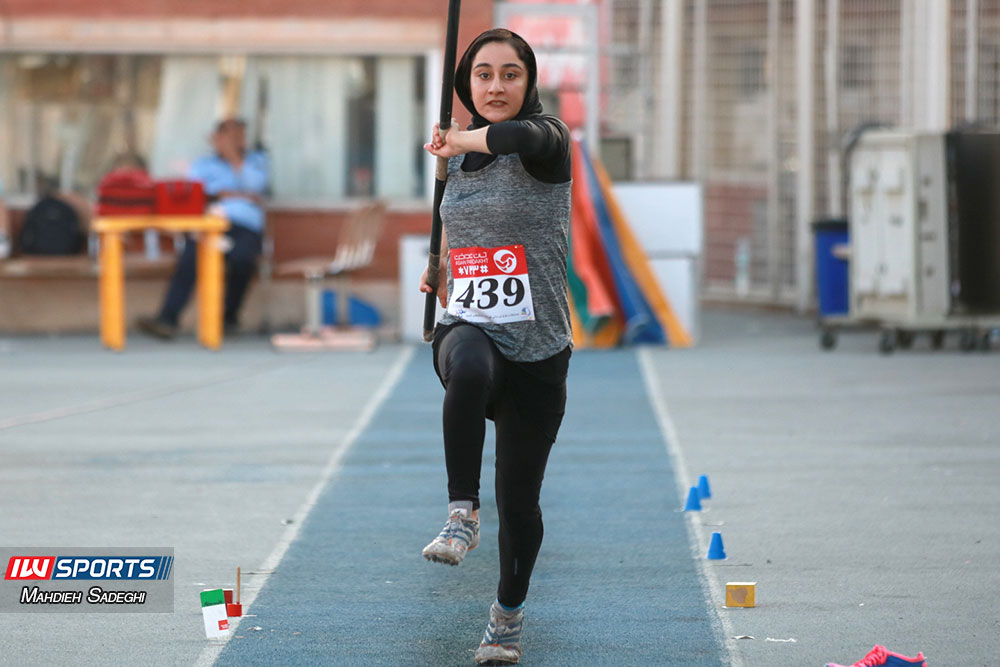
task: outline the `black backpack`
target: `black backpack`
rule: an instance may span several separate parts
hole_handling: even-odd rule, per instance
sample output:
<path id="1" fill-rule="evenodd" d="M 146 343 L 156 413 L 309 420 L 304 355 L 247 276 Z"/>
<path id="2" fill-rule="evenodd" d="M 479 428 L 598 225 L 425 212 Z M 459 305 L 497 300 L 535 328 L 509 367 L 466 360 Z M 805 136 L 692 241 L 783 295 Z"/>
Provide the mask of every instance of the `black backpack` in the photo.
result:
<path id="1" fill-rule="evenodd" d="M 20 237 L 20 248 L 22 253 L 28 255 L 71 255 L 81 253 L 85 240 L 81 228 L 80 219 L 73 207 L 61 200 L 50 196 L 44 196 L 26 214 Z"/>

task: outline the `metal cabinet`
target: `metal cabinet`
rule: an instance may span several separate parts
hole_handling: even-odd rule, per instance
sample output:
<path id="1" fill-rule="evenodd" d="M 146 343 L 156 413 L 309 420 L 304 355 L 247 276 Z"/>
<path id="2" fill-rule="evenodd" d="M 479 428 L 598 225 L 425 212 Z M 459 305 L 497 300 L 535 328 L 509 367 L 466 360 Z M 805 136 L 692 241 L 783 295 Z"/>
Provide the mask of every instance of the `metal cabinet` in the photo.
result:
<path id="1" fill-rule="evenodd" d="M 1000 232 L 1000 206 L 992 217 L 975 208 L 979 217 L 970 221 L 971 208 L 960 200 L 958 193 L 967 191 L 970 177 L 982 173 L 983 164 L 972 164 L 962 154 L 962 145 L 975 145 L 977 158 L 983 160 L 982 141 L 1000 143 L 1000 133 L 979 133 L 970 139 L 969 134 L 921 133 L 884 130 L 864 134 L 850 155 L 850 317 L 857 321 L 874 321 L 883 328 L 882 349 L 889 352 L 898 343 L 908 344 L 915 332 L 932 332 L 937 347 L 947 330 L 955 329 L 963 332 L 963 347 L 970 347 L 965 339 L 971 336 L 988 344 L 990 330 L 1000 324 L 1000 313 L 986 310 L 971 311 L 960 298 L 958 275 L 965 275 L 956 264 L 968 252 L 959 252 L 963 234 L 969 236 L 968 230 L 995 226 Z M 994 160 L 1000 173 L 1000 150 Z M 996 249 L 996 261 L 1000 263 L 1000 248 Z"/>
<path id="2" fill-rule="evenodd" d="M 947 317 L 947 216 L 945 205 L 947 189 L 943 135 L 879 132 L 864 135 L 852 155 L 850 229 L 852 251 L 851 274 L 851 313 L 860 318 L 914 323 Z"/>

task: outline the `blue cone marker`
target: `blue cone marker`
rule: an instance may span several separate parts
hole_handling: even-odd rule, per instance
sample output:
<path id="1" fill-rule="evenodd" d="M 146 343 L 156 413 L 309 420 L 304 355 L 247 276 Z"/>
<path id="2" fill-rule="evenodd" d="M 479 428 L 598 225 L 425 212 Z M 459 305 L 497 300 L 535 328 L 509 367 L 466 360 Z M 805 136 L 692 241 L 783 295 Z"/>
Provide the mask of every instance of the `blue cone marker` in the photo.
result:
<path id="1" fill-rule="evenodd" d="M 706 558 L 712 560 L 723 560 L 727 558 L 723 545 L 721 533 L 717 532 L 713 532 Z"/>
<path id="2" fill-rule="evenodd" d="M 698 488 L 701 499 L 709 499 L 712 497 L 709 482 L 707 475 L 700 475 L 698 482 Z"/>
<path id="3" fill-rule="evenodd" d="M 700 494 L 697 487 L 692 486 L 690 488 L 684 508 L 684 511 L 701 511 L 702 507 L 700 501 Z"/>

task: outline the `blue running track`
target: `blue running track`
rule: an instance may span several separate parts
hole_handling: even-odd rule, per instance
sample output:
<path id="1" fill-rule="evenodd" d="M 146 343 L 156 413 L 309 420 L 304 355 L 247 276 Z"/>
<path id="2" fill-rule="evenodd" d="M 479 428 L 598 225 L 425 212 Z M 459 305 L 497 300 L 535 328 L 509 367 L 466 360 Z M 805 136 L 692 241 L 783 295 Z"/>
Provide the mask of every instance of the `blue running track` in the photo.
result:
<path id="1" fill-rule="evenodd" d="M 469 666 L 482 634 L 498 577 L 491 433 L 484 452 L 482 543 L 458 568 L 429 563 L 420 557 L 420 549 L 437 534 L 446 517 L 446 484 L 440 432 L 441 387 L 431 367 L 429 349 L 417 352 L 393 393 L 355 443 L 279 565 L 257 597 L 216 663 L 222 665 L 400 665 Z M 526 605 L 524 666 L 667 665 L 707 667 L 729 664 L 706 601 L 689 544 L 670 462 L 633 351 L 576 353 L 571 361 L 568 411 L 550 460 L 541 498 L 546 532 Z"/>

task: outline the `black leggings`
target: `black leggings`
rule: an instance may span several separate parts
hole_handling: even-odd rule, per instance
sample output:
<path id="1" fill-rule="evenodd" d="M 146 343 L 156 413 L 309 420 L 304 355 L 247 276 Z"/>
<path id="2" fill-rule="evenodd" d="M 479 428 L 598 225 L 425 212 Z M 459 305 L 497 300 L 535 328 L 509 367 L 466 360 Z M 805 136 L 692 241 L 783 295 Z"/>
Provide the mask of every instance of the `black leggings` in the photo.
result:
<path id="1" fill-rule="evenodd" d="M 521 604 L 526 597 L 531 573 L 542 541 L 543 527 L 539 498 L 545 467 L 561 421 L 565 404 L 565 370 L 568 365 L 569 349 L 540 364 L 518 364 L 503 357 L 489 337 L 476 326 L 460 324 L 443 331 L 435 340 L 435 360 L 437 372 L 446 389 L 443 412 L 443 425 L 449 501 L 472 501 L 474 510 L 479 508 L 479 488 L 486 417 L 494 420 L 496 431 L 496 462 L 495 489 L 499 520 L 500 581 L 497 600 L 510 608 Z M 544 377 L 525 370 L 546 363 Z M 551 362 L 557 362 L 553 377 Z"/>

